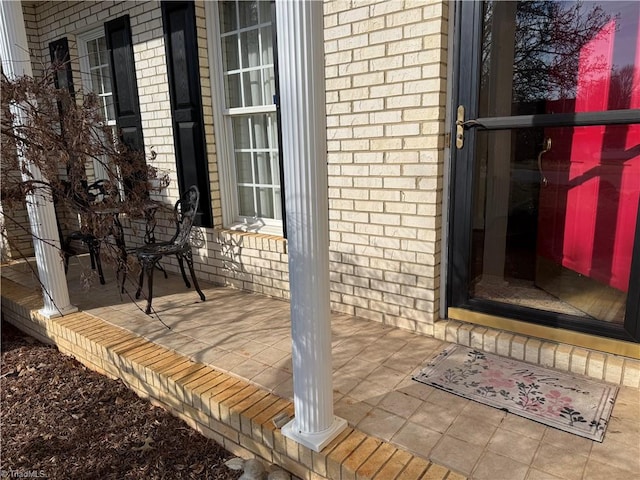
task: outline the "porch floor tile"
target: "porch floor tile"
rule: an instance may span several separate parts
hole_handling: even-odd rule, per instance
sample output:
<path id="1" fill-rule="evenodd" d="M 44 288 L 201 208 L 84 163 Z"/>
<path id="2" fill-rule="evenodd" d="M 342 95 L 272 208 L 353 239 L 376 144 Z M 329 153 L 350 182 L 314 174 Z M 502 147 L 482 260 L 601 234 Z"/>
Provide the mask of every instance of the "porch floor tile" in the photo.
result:
<path id="1" fill-rule="evenodd" d="M 448 467 L 469 478 L 522 479 L 531 480 L 548 478 L 581 479 L 630 479 L 640 471 L 640 390 L 622 386 L 613 411 L 610 428 L 602 444 L 591 442 L 536 423 L 415 382 L 410 378 L 447 343 L 348 315 L 336 314 L 332 316 L 333 369 L 335 412 L 347 420 L 352 427 L 427 459 Z M 187 290 L 180 276 L 170 275 L 166 281 L 158 271 L 154 280 L 154 315 L 148 317 L 143 311 L 146 300 L 133 301 L 134 283 L 127 284 L 127 293 L 120 294 L 114 273 L 106 269 L 106 284 L 83 289 L 78 263 L 71 262 L 68 278 L 71 301 L 80 309 L 190 358 L 250 382 L 282 397 L 292 399 L 290 318 L 288 302 L 242 291 L 200 282 L 207 299 L 202 303 L 193 288 Z M 35 276 L 25 262 L 2 268 L 2 276 L 40 292 Z"/>

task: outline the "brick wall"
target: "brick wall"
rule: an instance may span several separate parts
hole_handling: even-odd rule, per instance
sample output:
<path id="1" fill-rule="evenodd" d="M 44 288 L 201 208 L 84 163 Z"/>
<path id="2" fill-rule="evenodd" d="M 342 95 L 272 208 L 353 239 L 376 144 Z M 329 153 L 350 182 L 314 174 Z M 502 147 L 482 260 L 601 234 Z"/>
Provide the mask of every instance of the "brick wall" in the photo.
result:
<path id="1" fill-rule="evenodd" d="M 356 2 L 337 0 L 325 3 L 325 34 L 332 289 L 332 306 L 336 310 L 431 334 L 438 315 L 441 218 L 448 14 L 447 3 L 440 1 L 384 1 Z"/>
<path id="2" fill-rule="evenodd" d="M 31 256 L 35 253 L 31 237 L 31 231 L 26 207 L 23 203 L 22 205 L 10 208 L 6 206 L 0 205 L 0 229 L 2 229 L 2 235 L 0 239 L 0 261 L 6 261 L 10 259 L 22 258 L 24 256 Z"/>

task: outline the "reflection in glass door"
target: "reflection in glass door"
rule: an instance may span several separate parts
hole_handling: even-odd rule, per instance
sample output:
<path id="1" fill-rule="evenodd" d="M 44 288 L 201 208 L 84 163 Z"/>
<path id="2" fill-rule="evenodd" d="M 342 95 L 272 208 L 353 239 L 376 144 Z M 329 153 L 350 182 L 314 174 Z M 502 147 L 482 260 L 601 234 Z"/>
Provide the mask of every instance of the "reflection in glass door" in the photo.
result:
<path id="1" fill-rule="evenodd" d="M 616 330 L 637 338 L 637 298 L 630 298 L 633 258 L 638 255 L 638 209 L 640 194 L 640 2 L 525 1 L 517 2 L 494 1 L 473 7 L 463 5 L 463 10 L 474 11 L 477 30 L 475 90 L 460 88 L 459 98 L 467 113 L 465 145 L 456 155 L 470 166 L 466 173 L 456 164 L 454 198 L 453 255 L 468 256 L 463 274 L 454 288 L 465 288 L 465 295 L 453 294 L 454 303 L 536 321 L 616 336 Z M 466 180 L 472 194 L 461 194 L 460 187 Z"/>

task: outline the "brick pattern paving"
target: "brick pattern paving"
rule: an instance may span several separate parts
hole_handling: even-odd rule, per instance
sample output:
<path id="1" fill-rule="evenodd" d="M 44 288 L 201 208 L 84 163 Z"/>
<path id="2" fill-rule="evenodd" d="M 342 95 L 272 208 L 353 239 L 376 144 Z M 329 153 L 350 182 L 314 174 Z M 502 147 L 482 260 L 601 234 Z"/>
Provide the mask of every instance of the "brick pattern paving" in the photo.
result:
<path id="1" fill-rule="evenodd" d="M 120 378 L 137 394 L 167 408 L 195 429 L 217 441 L 234 454 L 246 457 L 258 456 L 270 463 L 277 463 L 302 479 L 324 478 L 341 479 L 416 479 L 427 478 L 452 480 L 465 478 L 413 455 L 388 443 L 376 440 L 350 426 L 318 454 L 285 438 L 273 424 L 271 419 L 281 413 L 293 416 L 293 404 L 248 382 L 222 372 L 158 345 L 85 312 L 79 312 L 51 320 L 44 319 L 33 309 L 39 307 L 39 299 L 30 289 L 8 280 L 2 280 L 3 310 L 7 320 L 40 339 L 54 343 L 65 353 L 72 355 L 89 368 L 114 378 Z"/>
<path id="2" fill-rule="evenodd" d="M 339 469 L 344 478 L 356 478 L 381 469 L 379 457 L 389 449 L 392 453 L 383 459 L 385 466 L 396 450 L 414 455 L 402 472 L 419 468 L 421 459 L 470 478 L 500 478 L 500 472 L 509 472 L 509 479 L 562 478 L 600 479 L 603 471 L 611 471 L 610 478 L 629 478 L 640 469 L 640 392 L 637 387 L 621 387 L 604 442 L 600 444 L 437 390 L 410 379 L 447 342 L 341 314 L 332 317 L 334 409 L 336 414 L 348 420 L 350 428 L 367 437 L 349 436 L 344 441 L 358 446 L 349 456 L 340 448 L 321 466 L 334 476 Z M 162 362 L 164 357 L 156 359 L 156 368 L 172 372 L 173 378 L 192 380 L 193 391 L 175 390 L 175 400 L 192 416 L 209 414 L 210 404 L 201 400 L 201 394 L 216 388 L 231 387 L 205 375 L 208 366 L 231 377 L 230 382 L 244 381 L 257 389 L 234 391 L 234 406 L 220 412 L 251 441 L 272 449 L 278 440 L 273 430 L 254 431 L 255 423 L 229 413 L 252 402 L 245 412 L 250 418 L 257 413 L 259 426 L 270 420 L 292 397 L 290 324 L 288 302 L 227 288 L 202 285 L 208 301 L 201 303 L 193 290 L 187 290 L 179 277 L 159 278 L 154 303 L 161 317 L 173 329 L 169 332 L 157 319 L 147 316 L 128 299 L 119 297 L 116 281 L 107 274 L 107 285 L 95 287 L 88 296 L 81 288 L 76 264 L 68 274 L 72 301 L 84 311 L 99 317 L 110 324 L 106 326 L 85 325 L 81 335 L 109 330 L 101 340 L 107 350 L 89 349 L 96 362 L 114 350 L 126 349 L 130 359 L 145 359 L 154 346 L 136 340 L 110 345 L 120 339 L 111 330 L 116 327 L 128 330 L 165 348 L 170 359 L 170 351 L 179 352 L 191 362 Z M 32 286 L 20 296 L 28 305 L 25 315 L 42 301 L 37 287 Z M 28 286 L 28 270 L 12 267 L 1 272 Z M 213 417 L 206 428 L 222 431 L 233 427 Z M 301 451 L 297 453 L 300 463 L 313 465 L 314 458 Z M 273 457 L 289 459 L 282 450 L 274 450 Z M 434 465 L 428 469 L 426 478 L 438 471 Z M 456 326 L 458 336 L 470 329 Z M 261 434 L 264 443 L 256 442 Z"/>

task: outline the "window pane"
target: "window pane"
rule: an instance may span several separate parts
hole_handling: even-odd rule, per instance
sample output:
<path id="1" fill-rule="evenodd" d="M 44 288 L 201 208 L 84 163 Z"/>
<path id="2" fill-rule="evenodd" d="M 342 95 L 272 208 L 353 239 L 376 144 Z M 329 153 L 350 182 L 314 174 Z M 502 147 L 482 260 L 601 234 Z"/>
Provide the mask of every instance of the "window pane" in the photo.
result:
<path id="1" fill-rule="evenodd" d="M 253 177 L 251 161 L 251 153 L 241 153 L 237 152 L 236 155 L 236 174 L 238 183 L 253 183 Z"/>
<path id="2" fill-rule="evenodd" d="M 223 64 L 224 71 L 235 70 L 239 68 L 238 43 L 238 35 L 230 35 L 222 38 L 222 46 Z"/>
<path id="3" fill-rule="evenodd" d="M 275 86 L 275 76 L 273 67 L 270 67 L 262 71 L 263 76 L 264 90 L 264 104 L 275 104 L 274 97 L 276 93 Z"/>
<path id="4" fill-rule="evenodd" d="M 89 41 L 87 44 L 88 54 L 88 58 L 90 67 L 95 67 L 99 65 L 101 65 L 100 64 L 97 51 L 97 41 L 93 40 L 94 41 Z"/>
<path id="5" fill-rule="evenodd" d="M 103 36 L 104 37 L 99 37 L 97 40 L 98 56 L 99 59 L 98 64 L 108 64 L 108 59 L 106 42 L 106 38 Z"/>
<path id="6" fill-rule="evenodd" d="M 275 113 L 267 113 L 269 114 L 246 115 L 237 115 L 232 118 L 232 125 L 235 149 L 244 149 L 265 150 L 272 151 L 277 149 L 277 145 L 274 145 L 276 124 L 275 119 Z"/>
<path id="7" fill-rule="evenodd" d="M 103 97 L 106 109 L 106 120 L 109 121 L 114 121 L 114 123 L 116 119 L 113 101 L 113 97 L 111 95 Z"/>
<path id="8" fill-rule="evenodd" d="M 258 216 L 268 218 L 274 218 L 273 193 L 272 188 L 258 188 Z"/>
<path id="9" fill-rule="evenodd" d="M 272 184 L 271 156 L 267 153 L 257 153 L 255 157 L 256 158 L 255 163 L 256 183 L 261 184 Z"/>
<path id="10" fill-rule="evenodd" d="M 274 218 L 278 220 L 282 220 L 283 218 L 282 207 L 282 203 L 281 192 L 280 188 L 276 188 L 275 190 L 274 188 Z"/>
<path id="11" fill-rule="evenodd" d="M 240 78 L 240 74 L 230 74 L 225 76 L 225 87 L 227 106 L 229 108 L 239 107 L 243 105 L 242 104 Z"/>
<path id="12" fill-rule="evenodd" d="M 248 121 L 250 117 L 246 116 L 240 116 L 233 118 L 232 123 L 234 142 L 235 149 L 251 149 L 251 141 Z"/>
<path id="13" fill-rule="evenodd" d="M 111 93 L 112 91 L 111 81 L 109 68 L 104 66 L 101 70 L 102 82 L 102 92 L 105 93 Z"/>
<path id="14" fill-rule="evenodd" d="M 245 28 L 254 25 L 258 24 L 258 7 L 256 1 L 238 1 L 240 23 L 239 28 Z"/>
<path id="15" fill-rule="evenodd" d="M 261 29 L 262 58 L 262 65 L 268 65 L 273 64 L 273 43 L 272 30 L 270 26 Z"/>
<path id="16" fill-rule="evenodd" d="M 220 24 L 220 28 L 222 33 L 237 29 L 236 5 L 234 1 L 224 1 L 219 4 Z"/>
<path id="17" fill-rule="evenodd" d="M 93 92 L 97 94 L 102 93 L 101 88 L 100 70 L 93 70 L 91 73 L 91 87 Z"/>
<path id="18" fill-rule="evenodd" d="M 244 106 L 252 106 L 263 105 L 262 85 L 261 74 L 261 70 L 252 70 L 243 74 L 244 100 Z"/>
<path id="19" fill-rule="evenodd" d="M 279 158 L 277 154 L 272 154 L 271 157 L 272 166 L 273 170 L 273 184 L 279 186 L 280 184 L 280 167 Z"/>
<path id="20" fill-rule="evenodd" d="M 270 2 L 259 2 L 259 9 L 260 23 L 270 23 L 271 21 L 271 6 Z"/>
<path id="21" fill-rule="evenodd" d="M 274 151 L 278 151 L 279 147 L 278 138 L 278 130 L 277 117 L 275 113 L 270 116 L 271 117 L 270 128 L 270 136 L 271 146 Z"/>
<path id="22" fill-rule="evenodd" d="M 271 148 L 272 141 L 272 135 L 270 135 L 271 120 L 274 114 L 265 114 L 261 115 L 254 116 L 254 122 L 253 129 L 256 148 L 262 148 L 266 149 Z"/>
<path id="23" fill-rule="evenodd" d="M 247 216 L 252 217 L 256 215 L 256 212 L 254 204 L 254 193 L 252 187 L 239 186 L 238 189 L 239 213 L 242 216 Z"/>
<path id="24" fill-rule="evenodd" d="M 252 67 L 256 67 L 260 65 L 260 52 L 258 38 L 258 30 L 250 30 L 241 34 L 242 58 L 242 68 Z"/>

